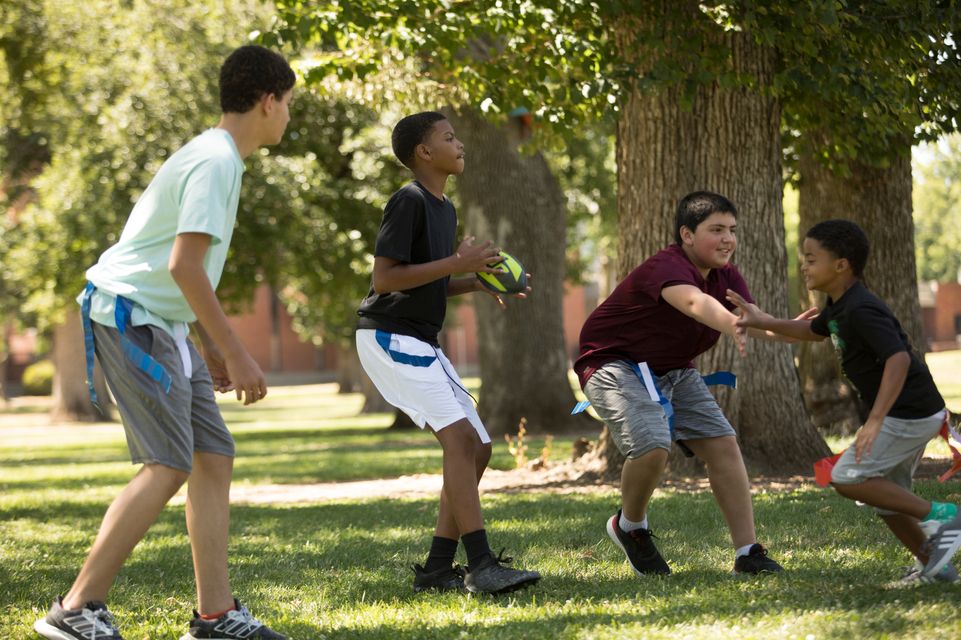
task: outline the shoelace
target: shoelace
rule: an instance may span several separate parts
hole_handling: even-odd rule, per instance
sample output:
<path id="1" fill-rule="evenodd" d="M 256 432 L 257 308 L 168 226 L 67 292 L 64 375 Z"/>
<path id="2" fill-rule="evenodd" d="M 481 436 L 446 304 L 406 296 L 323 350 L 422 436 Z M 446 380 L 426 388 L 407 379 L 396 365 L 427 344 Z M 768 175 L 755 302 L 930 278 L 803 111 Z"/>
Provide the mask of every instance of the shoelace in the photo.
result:
<path id="1" fill-rule="evenodd" d="M 247 625 L 240 637 L 247 637 L 260 628 L 264 626 L 261 622 L 252 616 L 246 606 L 241 605 L 239 609 L 232 610 L 226 614 L 226 617 L 235 621 L 243 623 Z"/>
<path id="2" fill-rule="evenodd" d="M 495 562 L 500 565 L 503 564 L 511 564 L 513 561 L 513 557 L 507 557 L 503 556 L 504 552 L 507 548 L 502 548 L 498 554 L 494 558 Z"/>
<path id="3" fill-rule="evenodd" d="M 629 536 L 635 539 L 635 540 L 642 536 L 656 539 L 660 539 L 653 532 L 651 529 L 636 529 L 626 532 Z"/>
<path id="4" fill-rule="evenodd" d="M 93 625 L 90 631 L 90 640 L 96 640 L 98 636 L 114 637 L 116 628 L 113 616 L 108 610 L 104 608 L 99 609 L 91 610 L 92 614 L 91 621 Z"/>

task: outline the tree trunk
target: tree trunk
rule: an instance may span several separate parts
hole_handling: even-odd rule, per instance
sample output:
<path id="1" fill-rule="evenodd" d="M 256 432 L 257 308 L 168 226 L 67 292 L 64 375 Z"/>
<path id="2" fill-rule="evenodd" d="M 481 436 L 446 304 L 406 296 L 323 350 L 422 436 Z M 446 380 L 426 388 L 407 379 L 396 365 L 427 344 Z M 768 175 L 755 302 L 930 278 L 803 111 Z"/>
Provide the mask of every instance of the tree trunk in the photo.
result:
<path id="1" fill-rule="evenodd" d="M 338 343 L 337 374 L 338 394 L 344 394 L 360 392 L 363 390 L 363 382 L 366 377 L 359 359 L 353 339 L 347 348 L 341 348 Z"/>
<path id="2" fill-rule="evenodd" d="M 673 87 L 646 94 L 633 87 L 619 117 L 617 146 L 621 276 L 673 240 L 674 206 L 685 193 L 704 189 L 719 192 L 732 200 L 739 209 L 737 263 L 760 307 L 777 316 L 788 314 L 786 289 L 787 275 L 783 220 L 780 151 L 780 105 L 776 98 L 761 94 L 774 73 L 775 51 L 757 46 L 749 33 L 730 32 L 720 35 L 729 49 L 732 71 L 755 78 L 757 89 L 722 90 L 717 84 L 699 90 L 689 111 L 682 108 L 681 89 Z M 782 342 L 751 341 L 747 358 L 739 358 L 731 339 L 723 337 L 715 348 L 700 357 L 697 366 L 705 373 L 725 368 L 739 375 L 737 392 L 724 388 L 716 394 L 722 408 L 738 433 L 745 460 L 755 470 L 778 473 L 808 471 L 812 462 L 830 452 L 810 422 L 803 403 L 790 347 Z M 674 454 L 672 470 L 677 471 L 681 457 Z M 625 44 L 634 40 L 628 32 Z"/>
<path id="3" fill-rule="evenodd" d="M 522 154 L 518 148 L 523 129 L 514 118 L 508 126 L 493 125 L 475 111 L 466 111 L 453 117 L 458 137 L 464 141 L 469 164 L 464 174 L 456 179 L 466 234 L 475 235 L 479 241 L 490 239 L 517 258 L 533 276 L 533 290 L 528 300 L 506 299 L 507 309 L 500 309 L 493 298 L 480 293 L 473 296 L 477 319 L 481 381 L 479 413 L 492 436 L 515 432 L 521 418 L 526 417 L 528 433 L 556 432 L 587 427 L 592 423 L 587 417 L 569 415 L 575 400 L 568 377 L 569 361 L 564 342 L 562 307 L 565 260 L 566 208 L 560 187 L 541 153 Z"/>
<path id="4" fill-rule="evenodd" d="M 52 358 L 55 370 L 53 385 L 53 406 L 51 413 L 53 419 L 63 421 L 92 422 L 110 420 L 110 408 L 112 404 L 98 362 L 95 366 L 95 386 L 99 403 L 104 412 L 100 413 L 91 402 L 86 381 L 86 365 L 83 334 L 78 311 L 69 310 L 65 321 L 54 328 Z"/>
<path id="5" fill-rule="evenodd" d="M 362 393 L 364 397 L 364 404 L 359 414 L 381 413 L 390 412 L 396 410 L 381 395 L 362 367 L 353 339 L 347 348 L 339 350 L 337 361 L 338 394 L 355 393 Z"/>
<path id="6" fill-rule="evenodd" d="M 10 322 L 2 321 L 0 324 L 0 332 L 3 332 L 0 336 L 0 401 L 5 407 L 8 403 L 9 397 L 8 387 L 9 369 L 9 363 L 10 359 L 9 354 L 10 335 L 12 331 Z"/>
<path id="7" fill-rule="evenodd" d="M 860 225 L 868 235 L 872 244 L 863 282 L 886 303 L 900 321 L 913 347 L 923 354 L 924 348 L 916 272 L 912 210 L 912 182 L 910 148 L 906 143 L 885 169 L 852 163 L 850 177 L 842 177 L 807 154 L 802 155 L 800 166 L 801 181 L 799 194 L 800 242 L 808 229 L 819 221 L 835 218 L 849 219 Z M 861 424 L 855 392 L 843 379 L 837 359 L 829 342 L 805 343 L 799 353 L 799 371 L 806 398 L 817 426 L 830 432 L 851 433 Z M 811 306 L 824 306 L 824 294 L 806 291 L 802 284 L 801 299 Z"/>

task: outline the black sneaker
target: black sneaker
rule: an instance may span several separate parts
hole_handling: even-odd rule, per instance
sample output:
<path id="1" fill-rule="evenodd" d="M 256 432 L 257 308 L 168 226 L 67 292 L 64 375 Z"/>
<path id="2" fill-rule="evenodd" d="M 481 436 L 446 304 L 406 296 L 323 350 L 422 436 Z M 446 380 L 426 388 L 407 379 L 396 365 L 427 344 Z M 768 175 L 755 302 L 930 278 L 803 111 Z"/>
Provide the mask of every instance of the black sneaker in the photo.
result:
<path id="1" fill-rule="evenodd" d="M 115 625 L 113 617 L 109 612 L 103 602 L 95 601 L 86 603 L 82 608 L 70 610 L 62 608 L 62 597 L 58 596 L 53 602 L 46 617 L 35 622 L 34 629 L 38 634 L 50 640 L 123 640 Z"/>
<path id="2" fill-rule="evenodd" d="M 464 577 L 466 572 L 459 564 L 439 569 L 428 573 L 423 566 L 416 564 L 411 566 L 415 574 L 413 588 L 416 593 L 430 590 L 441 591 L 465 591 Z"/>
<path id="3" fill-rule="evenodd" d="M 503 551 L 497 556 L 491 554 L 472 571 L 468 571 L 465 576 L 464 583 L 467 590 L 473 593 L 501 594 L 515 591 L 534 584 L 541 578 L 539 572 L 514 569 L 503 565 L 511 563 L 513 559 L 502 555 Z"/>
<path id="4" fill-rule="evenodd" d="M 194 610 L 194 617 L 190 624 L 189 631 L 179 639 L 184 640 L 212 639 L 223 640 L 286 640 L 286 636 L 275 632 L 253 617 L 247 608 L 234 599 L 235 608 L 217 619 L 208 621 L 201 618 L 198 612 Z"/>
<path id="5" fill-rule="evenodd" d="M 607 521 L 607 532 L 612 540 L 625 554 L 634 572 L 638 576 L 657 574 L 662 575 L 667 575 L 671 573 L 671 569 L 658 551 L 653 541 L 654 535 L 650 529 L 638 529 L 628 532 L 623 531 L 618 524 L 621 514 L 621 509 Z"/>
<path id="6" fill-rule="evenodd" d="M 782 572 L 784 569 L 775 561 L 768 557 L 766 549 L 758 543 L 754 543 L 751 547 L 748 554 L 740 556 L 736 558 L 734 568 L 732 573 L 737 574 L 750 574 L 773 573 Z"/>

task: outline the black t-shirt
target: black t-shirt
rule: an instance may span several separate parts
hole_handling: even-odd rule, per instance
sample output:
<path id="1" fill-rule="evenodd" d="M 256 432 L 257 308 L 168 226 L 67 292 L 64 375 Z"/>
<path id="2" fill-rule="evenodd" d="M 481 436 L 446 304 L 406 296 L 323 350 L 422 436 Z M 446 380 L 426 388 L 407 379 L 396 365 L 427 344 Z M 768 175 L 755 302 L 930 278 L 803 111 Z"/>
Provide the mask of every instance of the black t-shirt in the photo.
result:
<path id="1" fill-rule="evenodd" d="M 375 247 L 375 256 L 387 257 L 409 264 L 423 264 L 453 255 L 457 222 L 456 211 L 449 199 L 439 199 L 416 181 L 396 191 L 387 203 Z M 448 276 L 412 289 L 381 294 L 374 292 L 373 285 L 358 309 L 359 318 L 358 329 L 377 329 L 412 336 L 438 346 L 437 335 L 443 324 L 446 313 Z"/>
<path id="2" fill-rule="evenodd" d="M 886 360 L 896 353 L 907 351 L 911 358 L 909 369 L 901 392 L 888 414 L 895 418 L 918 419 L 930 416 L 943 409 L 945 404 L 925 364 L 913 351 L 905 333 L 896 318 L 884 303 L 867 289 L 862 283 L 857 282 L 836 301 L 828 299 L 828 304 L 812 322 L 810 328 L 815 333 L 830 338 L 839 356 L 844 373 L 859 393 L 865 411 L 869 411 L 875 401 L 880 385 Z"/>

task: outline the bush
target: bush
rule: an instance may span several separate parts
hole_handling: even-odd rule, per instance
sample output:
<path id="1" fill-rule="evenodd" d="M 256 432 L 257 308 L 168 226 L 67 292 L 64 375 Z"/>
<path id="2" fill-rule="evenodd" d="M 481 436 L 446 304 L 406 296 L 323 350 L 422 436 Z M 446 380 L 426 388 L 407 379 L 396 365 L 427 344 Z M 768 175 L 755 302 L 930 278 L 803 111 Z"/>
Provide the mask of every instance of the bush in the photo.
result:
<path id="1" fill-rule="evenodd" d="M 52 362 L 48 360 L 44 360 L 30 365 L 24 370 L 22 381 L 24 394 L 29 395 L 47 396 L 52 393 L 52 388 L 54 372 L 54 366 Z"/>

